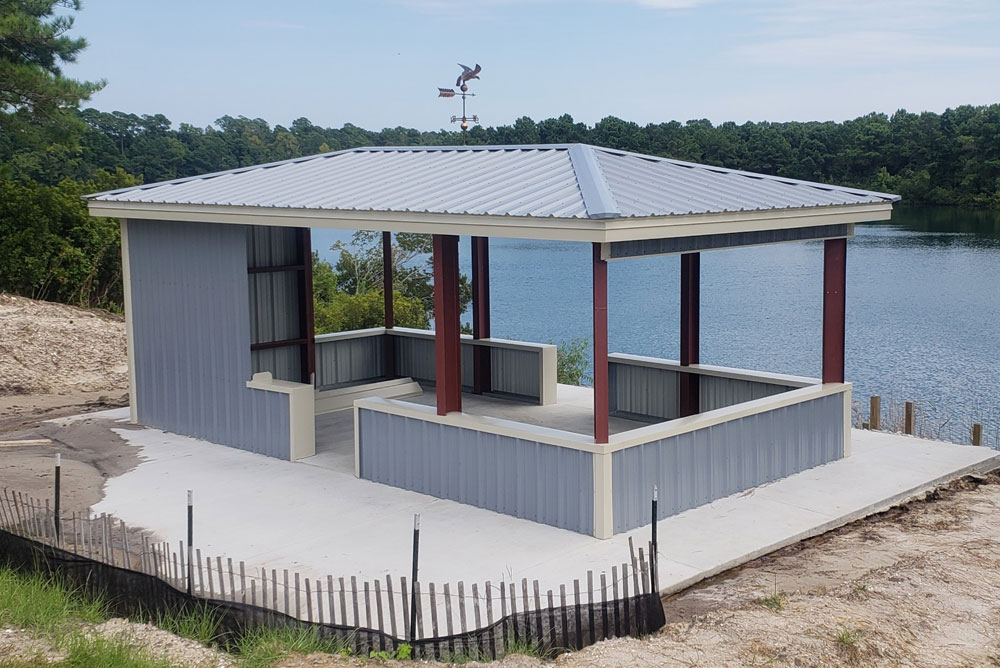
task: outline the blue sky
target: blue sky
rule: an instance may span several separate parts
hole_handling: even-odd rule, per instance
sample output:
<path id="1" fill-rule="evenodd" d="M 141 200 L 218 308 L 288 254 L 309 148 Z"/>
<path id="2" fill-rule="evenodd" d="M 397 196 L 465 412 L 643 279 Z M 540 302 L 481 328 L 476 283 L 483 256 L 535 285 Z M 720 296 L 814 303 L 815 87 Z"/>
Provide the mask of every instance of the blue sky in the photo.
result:
<path id="1" fill-rule="evenodd" d="M 478 96 L 470 108 L 488 125 L 508 124 L 525 115 L 537 120 L 566 113 L 589 125 L 610 114 L 641 123 L 707 118 L 713 121 L 845 120 L 872 111 L 939 111 L 958 105 L 1000 102 L 1000 0 L 464 0 L 280 0 L 170 0 L 85 0 L 73 32 L 89 39 L 90 46 L 66 72 L 80 79 L 106 79 L 109 85 L 88 104 L 101 109 L 164 114 L 173 121 L 205 126 L 224 115 L 257 117 L 285 125 L 303 115 L 319 125 L 339 127 L 347 122 L 370 129 L 401 126 L 430 130 L 446 127 L 459 103 L 436 98 L 436 87 L 454 85 L 459 63 L 483 65 L 482 80 L 473 83 Z"/>

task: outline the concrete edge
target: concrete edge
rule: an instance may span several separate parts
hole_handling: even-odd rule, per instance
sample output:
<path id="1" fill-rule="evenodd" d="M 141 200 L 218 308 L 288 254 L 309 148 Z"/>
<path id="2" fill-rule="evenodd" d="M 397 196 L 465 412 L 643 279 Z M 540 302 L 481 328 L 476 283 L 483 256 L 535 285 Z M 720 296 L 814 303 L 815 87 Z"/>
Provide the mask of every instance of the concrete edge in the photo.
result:
<path id="1" fill-rule="evenodd" d="M 768 554 L 810 538 L 815 537 L 859 520 L 914 500 L 921 495 L 934 490 L 946 484 L 969 475 L 983 474 L 1000 469 L 1000 451 L 980 461 L 966 466 L 861 509 L 851 512 L 795 535 L 758 549 L 720 565 L 701 572 L 694 576 L 663 588 L 658 592 L 661 597 L 673 595 L 689 588 L 698 583 Z M 688 567 L 694 567 L 682 562 L 675 562 Z"/>

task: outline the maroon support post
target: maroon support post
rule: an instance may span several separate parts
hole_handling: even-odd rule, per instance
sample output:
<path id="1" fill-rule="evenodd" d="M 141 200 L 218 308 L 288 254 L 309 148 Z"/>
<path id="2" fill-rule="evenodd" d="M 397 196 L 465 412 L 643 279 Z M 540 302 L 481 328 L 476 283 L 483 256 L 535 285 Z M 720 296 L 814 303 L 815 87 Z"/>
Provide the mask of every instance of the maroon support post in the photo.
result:
<path id="1" fill-rule="evenodd" d="M 596 443 L 609 443 L 609 381 L 608 358 L 608 311 L 607 262 L 601 258 L 601 243 L 593 243 L 593 329 L 594 347 L 593 351 L 594 367 L 594 438 Z"/>
<path id="2" fill-rule="evenodd" d="M 824 244 L 824 274 L 822 382 L 827 383 L 844 383 L 845 351 L 846 281 L 847 243 L 846 238 L 826 240 Z"/>
<path id="3" fill-rule="evenodd" d="M 462 409 L 460 334 L 458 236 L 434 234 L 433 239 L 435 349 L 437 413 L 442 415 Z"/>
<path id="4" fill-rule="evenodd" d="M 472 275 L 473 339 L 490 339 L 490 300 L 489 273 L 489 241 L 487 237 L 472 237 Z M 488 393 L 492 390 L 491 367 L 491 347 L 478 345 L 473 347 L 474 385 L 474 394 Z"/>
<path id="5" fill-rule="evenodd" d="M 700 335 L 700 253 L 686 253 L 681 255 L 680 336 L 680 364 L 686 366 L 699 363 Z M 691 373 L 681 373 L 679 379 L 679 404 L 680 418 L 700 413 L 699 386 L 699 375 Z"/>
<path id="6" fill-rule="evenodd" d="M 394 328 L 394 300 L 392 236 L 391 232 L 382 232 L 383 279 L 384 305 L 384 328 L 388 330 Z M 387 379 L 392 379 L 396 377 L 395 362 L 395 349 L 393 337 L 387 332 L 384 338 L 383 348 L 384 366 L 384 374 Z"/>

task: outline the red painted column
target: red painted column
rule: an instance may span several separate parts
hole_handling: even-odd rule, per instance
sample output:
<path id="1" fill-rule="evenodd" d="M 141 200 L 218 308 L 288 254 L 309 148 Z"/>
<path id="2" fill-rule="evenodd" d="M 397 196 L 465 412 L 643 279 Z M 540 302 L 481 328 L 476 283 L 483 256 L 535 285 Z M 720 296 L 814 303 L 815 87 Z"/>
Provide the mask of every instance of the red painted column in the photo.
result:
<path id="1" fill-rule="evenodd" d="M 700 253 L 686 253 L 681 255 L 680 336 L 680 362 L 682 366 L 699 364 L 700 336 Z M 699 375 L 690 373 L 681 373 L 679 379 L 679 402 L 680 418 L 700 413 L 699 386 Z"/>
<path id="2" fill-rule="evenodd" d="M 472 237 L 472 281 L 473 339 L 490 339 L 490 297 L 489 274 L 489 241 L 487 237 Z M 491 365 L 491 349 L 486 346 L 474 346 L 473 351 L 474 379 L 474 394 L 482 394 L 492 391 Z"/>
<path id="3" fill-rule="evenodd" d="M 440 416 L 462 409 L 459 292 L 458 236 L 434 234 L 433 239 L 434 301 L 437 411 Z"/>
<path id="4" fill-rule="evenodd" d="M 384 310 L 384 326 L 387 330 L 394 328 L 394 307 L 393 302 L 394 294 L 393 271 L 392 232 L 382 232 L 382 239 Z M 395 349 L 393 337 L 387 334 L 384 338 L 383 354 L 384 358 L 384 374 L 387 379 L 392 379 L 396 377 L 395 364 Z"/>
<path id="5" fill-rule="evenodd" d="M 608 358 L 608 295 L 607 262 L 601 258 L 601 243 L 593 243 L 593 331 L 594 347 L 593 351 L 594 371 L 594 437 L 596 443 L 609 443 L 609 381 Z"/>
<path id="6" fill-rule="evenodd" d="M 822 382 L 827 383 L 844 383 L 845 350 L 846 284 L 847 239 L 828 239 L 824 243 L 824 273 Z"/>

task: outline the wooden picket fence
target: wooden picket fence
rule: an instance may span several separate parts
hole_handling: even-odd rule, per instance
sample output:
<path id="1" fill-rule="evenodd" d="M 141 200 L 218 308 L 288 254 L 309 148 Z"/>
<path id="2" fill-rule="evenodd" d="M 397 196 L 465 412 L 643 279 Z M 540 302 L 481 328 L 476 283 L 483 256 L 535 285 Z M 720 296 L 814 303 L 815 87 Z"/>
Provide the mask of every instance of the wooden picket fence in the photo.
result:
<path id="1" fill-rule="evenodd" d="M 466 583 L 409 583 L 405 577 L 359 582 L 357 577 L 304 577 L 298 572 L 250 566 L 227 557 L 203 555 L 199 548 L 150 541 L 147 533 L 134 530 L 106 515 L 65 514 L 57 519 L 48 501 L 41 501 L 5 488 L 0 503 L 0 529 L 98 565 L 104 564 L 159 580 L 195 600 L 221 604 L 227 610 L 239 610 L 246 625 L 307 625 L 352 647 L 357 653 L 395 652 L 406 643 L 415 657 L 442 658 L 461 656 L 499 658 L 512 649 L 549 653 L 580 648 L 603 639 L 647 634 L 663 626 L 663 610 L 657 594 L 657 560 L 651 544 L 635 549 L 629 540 L 629 560 L 602 573 L 587 572 L 584 579 L 543 591 L 538 581 Z"/>

